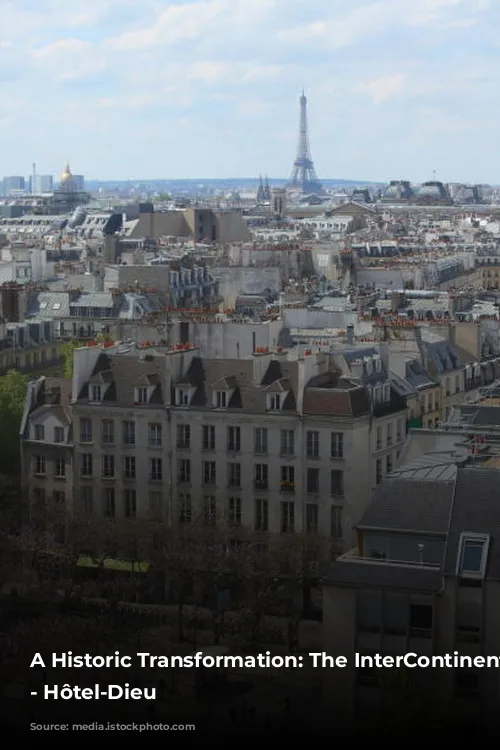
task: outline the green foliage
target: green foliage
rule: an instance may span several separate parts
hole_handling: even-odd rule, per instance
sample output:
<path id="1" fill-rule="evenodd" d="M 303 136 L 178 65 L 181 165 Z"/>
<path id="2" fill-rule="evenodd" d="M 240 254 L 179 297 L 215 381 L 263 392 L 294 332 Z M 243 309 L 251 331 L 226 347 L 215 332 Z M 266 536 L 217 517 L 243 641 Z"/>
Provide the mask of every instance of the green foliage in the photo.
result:
<path id="1" fill-rule="evenodd" d="M 0 473 L 10 476 L 20 473 L 20 444 L 19 431 L 24 408 L 27 385 L 27 378 L 16 370 L 11 370 L 5 375 L 0 377 Z"/>
<path id="2" fill-rule="evenodd" d="M 65 344 L 63 348 L 64 363 L 63 372 L 63 378 L 71 379 L 73 375 L 73 356 L 75 349 L 79 348 L 83 345 L 77 340 L 72 339 Z"/>

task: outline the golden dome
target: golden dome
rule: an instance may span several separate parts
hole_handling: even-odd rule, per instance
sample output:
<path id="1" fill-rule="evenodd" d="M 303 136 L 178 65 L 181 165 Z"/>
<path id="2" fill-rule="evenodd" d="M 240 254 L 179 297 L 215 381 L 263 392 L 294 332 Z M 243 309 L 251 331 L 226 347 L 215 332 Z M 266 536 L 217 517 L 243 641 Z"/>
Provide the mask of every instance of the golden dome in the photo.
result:
<path id="1" fill-rule="evenodd" d="M 65 183 L 73 179 L 73 176 L 70 169 L 69 164 L 68 164 L 63 172 L 60 177 L 60 181 L 61 183 Z"/>

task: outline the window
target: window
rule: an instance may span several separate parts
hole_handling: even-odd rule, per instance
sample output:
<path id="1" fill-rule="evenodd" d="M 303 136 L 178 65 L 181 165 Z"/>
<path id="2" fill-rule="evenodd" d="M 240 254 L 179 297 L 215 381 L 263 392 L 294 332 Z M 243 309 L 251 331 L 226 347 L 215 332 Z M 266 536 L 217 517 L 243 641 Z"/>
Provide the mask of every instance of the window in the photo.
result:
<path id="1" fill-rule="evenodd" d="M 177 449 L 184 450 L 190 449 L 190 424 L 178 424 L 177 427 Z"/>
<path id="2" fill-rule="evenodd" d="M 151 458 L 150 461 L 150 481 L 161 481 L 163 477 L 162 468 L 162 458 Z"/>
<path id="3" fill-rule="evenodd" d="M 150 423 L 148 426 L 148 443 L 149 447 L 156 448 L 162 446 L 162 425 L 157 423 Z"/>
<path id="4" fill-rule="evenodd" d="M 91 384 L 89 390 L 89 402 L 94 403 L 100 403 L 102 399 L 102 389 L 101 385 Z"/>
<path id="5" fill-rule="evenodd" d="M 241 463 L 232 463 L 228 463 L 228 487 L 241 487 Z"/>
<path id="6" fill-rule="evenodd" d="M 55 426 L 54 429 L 54 442 L 56 443 L 60 443 L 64 442 L 64 428 L 59 426 Z"/>
<path id="7" fill-rule="evenodd" d="M 457 574 L 463 577 L 478 578 L 484 578 L 487 560 L 489 541 L 489 537 L 484 535 L 462 534 L 459 546 L 459 553 L 457 565 Z"/>
<path id="8" fill-rule="evenodd" d="M 88 443 L 92 442 L 92 423 L 91 419 L 83 418 L 80 421 L 80 442 L 84 443 Z"/>
<path id="9" fill-rule="evenodd" d="M 136 480 L 136 456 L 124 456 L 124 478 L 129 479 Z"/>
<path id="10" fill-rule="evenodd" d="M 178 481 L 181 483 L 190 483 L 191 479 L 191 464 L 190 459 L 180 459 L 178 466 Z"/>
<path id="11" fill-rule="evenodd" d="M 81 454 L 81 477 L 92 477 L 93 473 L 93 463 L 92 454 Z"/>
<path id="12" fill-rule="evenodd" d="M 214 407 L 220 409 L 225 409 L 227 406 L 227 391 L 216 391 L 214 395 Z"/>
<path id="13" fill-rule="evenodd" d="M 392 423 L 387 423 L 387 428 L 386 426 L 387 434 L 387 446 L 391 446 L 393 441 Z"/>
<path id="14" fill-rule="evenodd" d="M 343 476 L 343 472 L 340 470 L 331 470 L 331 478 L 330 482 L 331 486 L 331 496 L 333 497 L 338 496 L 342 497 L 344 493 Z"/>
<path id="15" fill-rule="evenodd" d="M 392 454 L 391 456 L 390 454 L 386 456 L 386 468 L 387 474 L 390 474 L 392 471 L 393 467 L 393 463 Z"/>
<path id="16" fill-rule="evenodd" d="M 306 483 L 307 493 L 311 493 L 315 494 L 319 493 L 320 484 L 319 475 L 319 469 L 315 468 L 307 468 L 307 479 Z"/>
<path id="17" fill-rule="evenodd" d="M 294 447 L 294 430 L 281 430 L 281 447 L 280 451 L 282 456 L 293 456 L 295 452 Z"/>
<path id="18" fill-rule="evenodd" d="M 216 461 L 203 461 L 202 463 L 203 485 L 216 485 Z"/>
<path id="19" fill-rule="evenodd" d="M 54 474 L 55 478 L 64 479 L 66 476 L 66 465 L 64 459 L 55 459 L 55 467 Z"/>
<path id="20" fill-rule="evenodd" d="M 102 460 L 102 476 L 105 478 L 114 478 L 115 474 L 115 460 L 113 455 L 103 455 Z"/>
<path id="21" fill-rule="evenodd" d="M 254 468 L 254 489 L 259 490 L 268 490 L 268 464 L 256 464 Z"/>
<path id="22" fill-rule="evenodd" d="M 54 491 L 53 494 L 53 501 L 55 505 L 62 506 L 65 504 L 65 492 L 63 491 Z"/>
<path id="23" fill-rule="evenodd" d="M 202 449 L 205 451 L 215 451 L 215 425 L 203 425 L 202 430 Z"/>
<path id="24" fill-rule="evenodd" d="M 307 532 L 317 532 L 318 528 L 318 505 L 309 503 L 306 506 L 306 528 Z"/>
<path id="25" fill-rule="evenodd" d="M 268 432 L 267 428 L 256 428 L 254 432 L 254 452 L 258 454 L 266 454 L 268 450 Z"/>
<path id="26" fill-rule="evenodd" d="M 80 499 L 82 511 L 87 514 L 92 513 L 93 509 L 93 487 L 82 487 L 80 491 Z"/>
<path id="27" fill-rule="evenodd" d="M 46 493 L 45 488 L 41 487 L 37 487 L 33 489 L 34 501 L 37 507 L 37 510 L 41 512 L 45 510 L 46 498 Z"/>
<path id="28" fill-rule="evenodd" d="M 239 452 L 241 447 L 241 431 L 240 427 L 227 427 L 227 448 L 228 452 Z"/>
<path id="29" fill-rule="evenodd" d="M 377 459 L 376 462 L 376 483 L 377 485 L 381 483 L 383 478 L 382 471 L 382 463 L 381 459 Z"/>
<path id="30" fill-rule="evenodd" d="M 115 488 L 105 488 L 103 491 L 103 513 L 105 517 L 110 518 L 115 518 Z"/>
<path id="31" fill-rule="evenodd" d="M 149 507 L 150 513 L 157 516 L 161 514 L 163 503 L 163 496 L 161 491 L 154 490 L 149 492 Z"/>
<path id="32" fill-rule="evenodd" d="M 381 426 L 377 426 L 376 433 L 376 450 L 381 450 L 382 448 L 382 430 Z"/>
<path id="33" fill-rule="evenodd" d="M 177 388 L 176 391 L 176 402 L 175 402 L 177 406 L 189 406 L 189 390 L 181 388 Z"/>
<path id="34" fill-rule="evenodd" d="M 255 499 L 255 531 L 268 532 L 268 499 Z"/>
<path id="35" fill-rule="evenodd" d="M 293 466 L 281 466 L 281 479 L 280 483 L 281 491 L 286 492 L 294 492 L 295 488 L 295 481 L 294 477 L 295 475 Z"/>
<path id="36" fill-rule="evenodd" d="M 319 432 L 315 431 L 307 431 L 306 438 L 306 454 L 308 458 L 319 458 Z"/>
<path id="37" fill-rule="evenodd" d="M 106 419 L 101 421 L 101 438 L 103 444 L 112 444 L 115 442 L 114 429 L 114 421 L 112 420 Z"/>
<path id="38" fill-rule="evenodd" d="M 331 432 L 331 458 L 343 458 L 344 441 L 344 437 L 343 433 Z"/>
<path id="39" fill-rule="evenodd" d="M 231 525 L 241 525 L 242 515 L 242 505 L 240 497 L 230 497 L 228 501 L 228 520 Z"/>
<path id="40" fill-rule="evenodd" d="M 179 514 L 179 524 L 190 524 L 192 520 L 192 512 L 191 495 L 189 494 L 181 493 L 179 496 L 178 506 Z"/>
<path id="41" fill-rule="evenodd" d="M 126 489 L 124 495 L 124 514 L 126 518 L 136 518 L 136 489 Z"/>
<path id="42" fill-rule="evenodd" d="M 294 533 L 294 502 L 288 501 L 282 501 L 281 506 L 281 533 Z"/>
<path id="43" fill-rule="evenodd" d="M 204 505 L 204 523 L 211 526 L 216 524 L 216 500 L 215 496 L 205 496 L 203 501 Z"/>
<path id="44" fill-rule="evenodd" d="M 123 441 L 124 445 L 135 445 L 135 422 L 131 421 L 124 421 L 122 427 L 123 425 Z"/>
<path id="45" fill-rule="evenodd" d="M 44 440 L 45 434 L 45 429 L 43 425 L 35 425 L 35 440 L 42 441 Z"/>
<path id="46" fill-rule="evenodd" d="M 417 604 L 411 603 L 410 606 L 410 634 L 413 637 L 428 638 L 432 637 L 433 619 L 433 609 L 432 605 Z"/>
<path id="47" fill-rule="evenodd" d="M 134 398 L 136 404 L 148 404 L 148 387 L 139 387 L 135 389 Z"/>
<path id="48" fill-rule="evenodd" d="M 34 473 L 38 476 L 46 476 L 46 461 L 45 457 L 40 455 L 36 455 L 34 463 L 35 463 L 35 468 Z"/>
<path id="49" fill-rule="evenodd" d="M 477 700 L 479 696 L 479 674 L 474 672 L 468 671 L 461 669 L 457 669 L 455 676 L 455 692 L 457 697 L 461 698 L 465 698 L 473 700 Z"/>
<path id="50" fill-rule="evenodd" d="M 269 394 L 267 400 L 267 407 L 268 411 L 280 411 L 282 404 L 282 395 L 278 393 L 279 394 Z"/>
<path id="51" fill-rule="evenodd" d="M 343 539 L 343 531 L 342 516 L 343 508 L 340 506 L 331 505 L 331 524 L 330 522 L 331 529 L 331 537 L 334 539 Z"/>

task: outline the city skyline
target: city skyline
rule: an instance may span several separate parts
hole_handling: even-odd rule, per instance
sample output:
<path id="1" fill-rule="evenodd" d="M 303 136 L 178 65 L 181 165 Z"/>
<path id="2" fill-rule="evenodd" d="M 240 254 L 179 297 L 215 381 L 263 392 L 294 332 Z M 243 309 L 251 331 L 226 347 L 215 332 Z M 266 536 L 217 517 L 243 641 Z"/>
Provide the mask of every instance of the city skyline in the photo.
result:
<path id="1" fill-rule="evenodd" d="M 322 0 L 288 3 L 283 0 L 172 2 L 145 0 L 140 7 L 128 0 L 88 1 L 83 12 L 73 12 L 60 0 L 29 0 L 5 4 L 0 41 L 0 90 L 2 94 L 0 168 L 3 175 L 28 173 L 34 160 L 40 174 L 59 174 L 69 157 L 73 169 L 92 180 L 199 179 L 199 174 L 216 178 L 263 173 L 286 179 L 296 158 L 298 99 L 303 88 L 308 98 L 311 145 L 319 180 L 354 178 L 382 183 L 392 179 L 431 180 L 498 183 L 499 162 L 493 147 L 498 117 L 495 31 L 500 15 L 488 0 L 416 0 L 409 6 L 390 0 L 345 3 Z"/>

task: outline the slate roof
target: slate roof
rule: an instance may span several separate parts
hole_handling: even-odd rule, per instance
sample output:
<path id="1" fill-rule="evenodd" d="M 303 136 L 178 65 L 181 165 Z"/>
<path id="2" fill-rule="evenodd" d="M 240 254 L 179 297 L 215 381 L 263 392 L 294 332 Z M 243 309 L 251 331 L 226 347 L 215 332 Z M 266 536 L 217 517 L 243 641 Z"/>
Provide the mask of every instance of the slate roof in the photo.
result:
<path id="1" fill-rule="evenodd" d="M 115 403 L 122 406 L 134 406 L 134 386 L 142 377 L 153 378 L 156 382 L 150 401 L 150 406 L 157 406 L 163 403 L 164 399 L 162 384 L 166 382 L 165 376 L 167 364 L 164 356 L 141 359 L 136 356 L 130 356 L 120 355 L 110 356 L 102 352 L 99 356 L 90 377 L 89 381 L 83 385 L 76 401 L 88 401 L 88 382 L 109 384 L 103 396 L 103 403 Z"/>
<path id="2" fill-rule="evenodd" d="M 358 529 L 376 528 L 441 533 L 445 534 L 447 530 L 454 490 L 454 480 L 441 481 L 434 479 L 428 481 L 420 480 L 409 481 L 401 478 L 389 478 L 374 491 L 371 502 L 358 525 Z"/>
<path id="3" fill-rule="evenodd" d="M 500 497 L 500 473 L 498 469 L 467 467 L 459 470 L 452 515 L 449 528 L 447 549 L 444 568 L 447 575 L 455 575 L 459 542 L 462 532 L 490 534 L 489 552 L 485 577 L 496 580 L 500 580 L 500 505 L 498 501 Z"/>
<path id="4" fill-rule="evenodd" d="M 70 406 L 72 391 L 72 383 L 70 379 L 54 378 L 45 378 L 44 386 L 39 392 L 38 402 L 31 411 L 29 415 L 35 417 L 49 411 L 63 424 L 71 424 L 71 413 Z"/>
<path id="5" fill-rule="evenodd" d="M 386 480 L 374 494 L 372 502 L 358 526 L 359 531 L 374 529 L 408 532 L 415 531 L 423 534 L 436 533 L 446 538 L 445 556 L 441 567 L 434 569 L 427 566 L 393 563 L 346 555 L 339 558 L 333 565 L 324 582 L 338 585 L 391 587 L 437 591 L 440 587 L 443 575 L 455 576 L 461 535 L 465 533 L 489 535 L 490 540 L 486 570 L 486 578 L 500 580 L 500 471 L 496 468 L 470 466 L 457 466 L 455 480 L 434 478 L 430 472 L 429 480 L 407 480 L 399 478 Z"/>
<path id="6" fill-rule="evenodd" d="M 226 383 L 232 386 L 233 394 L 227 407 L 227 411 L 238 410 L 253 413 L 265 413 L 267 409 L 267 396 L 274 391 L 270 386 L 287 381 L 286 385 L 290 387 L 281 409 L 285 412 L 297 412 L 296 397 L 298 385 L 298 362 L 272 360 L 263 376 L 260 384 L 254 382 L 254 364 L 252 360 L 203 360 L 194 356 L 187 371 L 180 379 L 184 382 L 189 382 L 196 390 L 192 398 L 190 406 L 199 410 L 212 410 L 213 393 L 221 389 Z"/>

